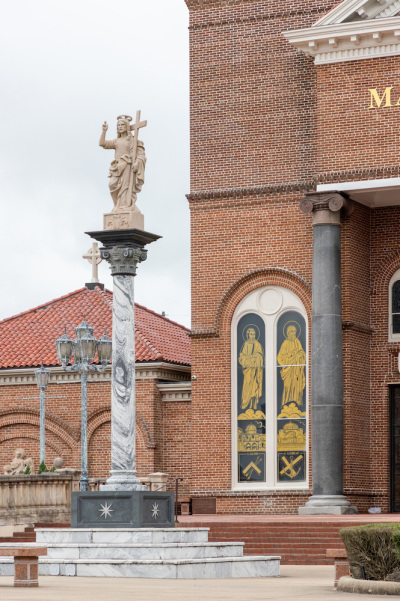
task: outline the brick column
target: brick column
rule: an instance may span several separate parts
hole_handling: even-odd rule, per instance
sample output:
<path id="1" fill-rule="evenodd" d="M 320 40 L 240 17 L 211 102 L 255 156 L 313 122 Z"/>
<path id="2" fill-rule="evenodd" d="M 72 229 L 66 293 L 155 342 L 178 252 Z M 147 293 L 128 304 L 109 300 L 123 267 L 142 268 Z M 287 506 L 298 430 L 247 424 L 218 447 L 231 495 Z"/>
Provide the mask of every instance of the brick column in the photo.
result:
<path id="1" fill-rule="evenodd" d="M 299 514 L 335 514 L 356 513 L 357 509 L 353 507 L 343 494 L 343 361 L 340 225 L 340 210 L 349 210 L 350 204 L 342 194 L 334 193 L 309 193 L 300 203 L 300 211 L 313 216 L 313 256 L 312 301 L 311 362 L 311 399 L 313 494 L 304 507 L 299 508 Z"/>

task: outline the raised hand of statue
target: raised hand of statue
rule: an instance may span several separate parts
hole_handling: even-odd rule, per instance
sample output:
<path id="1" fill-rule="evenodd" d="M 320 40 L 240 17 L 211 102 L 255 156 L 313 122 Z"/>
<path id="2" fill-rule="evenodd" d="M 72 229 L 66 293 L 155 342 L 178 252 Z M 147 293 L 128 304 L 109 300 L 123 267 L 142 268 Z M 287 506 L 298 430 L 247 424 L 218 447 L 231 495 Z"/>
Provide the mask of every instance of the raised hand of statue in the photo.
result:
<path id="1" fill-rule="evenodd" d="M 105 121 L 102 126 L 103 131 L 106 132 L 108 129 L 108 125 L 106 121 Z"/>

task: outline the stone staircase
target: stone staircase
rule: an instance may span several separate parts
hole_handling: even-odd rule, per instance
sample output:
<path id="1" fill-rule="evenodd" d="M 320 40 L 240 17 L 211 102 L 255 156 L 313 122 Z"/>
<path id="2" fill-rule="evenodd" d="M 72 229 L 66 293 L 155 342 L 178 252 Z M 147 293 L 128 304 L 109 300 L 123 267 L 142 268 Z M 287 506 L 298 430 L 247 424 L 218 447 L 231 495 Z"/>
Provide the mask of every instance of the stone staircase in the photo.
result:
<path id="1" fill-rule="evenodd" d="M 243 556 L 244 543 L 230 542 L 208 542 L 208 528 L 140 529 L 81 529 L 37 528 L 36 533 L 36 543 L 47 547 L 48 555 L 39 559 L 39 575 L 54 575 L 98 577 L 177 578 L 238 578 L 279 576 L 280 557 L 250 556 Z M 13 575 L 13 559 L 2 557 L 0 545 L 0 575 Z"/>

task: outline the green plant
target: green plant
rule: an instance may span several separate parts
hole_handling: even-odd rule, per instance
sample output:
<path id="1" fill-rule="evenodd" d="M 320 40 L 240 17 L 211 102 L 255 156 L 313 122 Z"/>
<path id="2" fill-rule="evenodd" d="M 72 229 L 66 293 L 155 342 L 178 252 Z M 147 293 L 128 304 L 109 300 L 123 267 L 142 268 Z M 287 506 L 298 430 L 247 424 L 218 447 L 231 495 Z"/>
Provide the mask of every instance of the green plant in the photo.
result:
<path id="1" fill-rule="evenodd" d="M 54 465 L 49 471 L 50 472 L 55 472 L 56 469 Z"/>
<path id="2" fill-rule="evenodd" d="M 48 470 L 44 461 L 42 461 L 39 466 L 38 473 L 39 474 L 50 471 Z"/>
<path id="3" fill-rule="evenodd" d="M 371 524 L 364 526 L 350 527 L 340 529 L 339 533 L 346 548 L 352 575 L 356 578 L 363 578 L 363 568 L 366 580 L 385 580 L 387 577 L 400 569 L 400 524 Z"/>
<path id="4" fill-rule="evenodd" d="M 31 474 L 31 471 L 29 463 L 26 467 L 26 468 L 24 472 L 25 475 L 27 475 Z"/>

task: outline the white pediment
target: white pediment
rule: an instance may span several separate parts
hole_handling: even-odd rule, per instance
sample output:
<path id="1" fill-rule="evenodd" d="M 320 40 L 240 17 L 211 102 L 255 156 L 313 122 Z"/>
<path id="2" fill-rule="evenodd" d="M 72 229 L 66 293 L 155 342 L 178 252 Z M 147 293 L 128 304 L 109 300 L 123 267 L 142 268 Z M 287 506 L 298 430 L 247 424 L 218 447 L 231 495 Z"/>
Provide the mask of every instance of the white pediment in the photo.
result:
<path id="1" fill-rule="evenodd" d="M 400 0 L 344 0 L 318 21 L 313 26 L 306 29 L 288 31 L 283 34 L 289 43 L 314 58 L 315 64 L 323 64 L 388 56 L 400 55 Z"/>
<path id="2" fill-rule="evenodd" d="M 370 19 L 389 18 L 400 14 L 400 0 L 344 0 L 318 21 L 315 23 L 314 27 L 352 22 L 363 21 Z"/>

